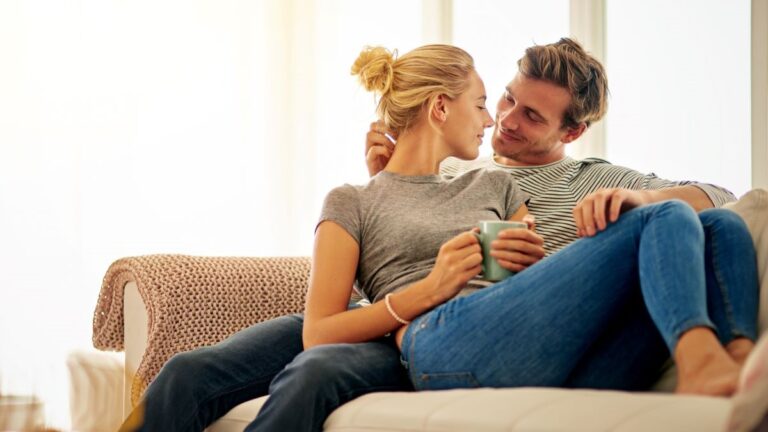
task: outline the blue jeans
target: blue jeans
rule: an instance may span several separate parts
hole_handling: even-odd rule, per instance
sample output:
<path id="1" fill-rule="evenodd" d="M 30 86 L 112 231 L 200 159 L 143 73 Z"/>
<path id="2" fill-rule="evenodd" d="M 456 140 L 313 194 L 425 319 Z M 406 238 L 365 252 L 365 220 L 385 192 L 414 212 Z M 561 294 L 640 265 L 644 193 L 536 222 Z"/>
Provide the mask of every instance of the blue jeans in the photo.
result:
<path id="1" fill-rule="evenodd" d="M 678 201 L 668 201 L 632 210 L 595 237 L 582 239 L 514 276 L 468 296 L 454 299 L 419 317 L 411 323 L 403 338 L 402 355 L 417 390 L 480 387 L 554 386 L 629 389 L 647 388 L 656 378 L 660 367 L 674 349 L 680 335 L 695 326 L 712 327 L 723 343 L 742 336 L 756 338 L 757 304 L 757 277 L 754 250 L 746 226 L 737 215 L 726 210 L 708 210 L 699 216 L 687 205 Z"/>
<path id="2" fill-rule="evenodd" d="M 413 390 L 406 372 L 399 361 L 399 352 L 391 337 L 366 343 L 321 346 L 303 352 L 302 336 L 303 314 L 281 317 L 256 324 L 215 345 L 177 354 L 167 362 L 147 390 L 140 405 L 129 416 L 120 430 L 161 431 L 201 431 L 238 404 L 268 394 L 269 398 L 256 419 L 246 430 L 273 431 L 320 431 L 327 416 L 340 405 L 363 394 L 375 391 Z"/>

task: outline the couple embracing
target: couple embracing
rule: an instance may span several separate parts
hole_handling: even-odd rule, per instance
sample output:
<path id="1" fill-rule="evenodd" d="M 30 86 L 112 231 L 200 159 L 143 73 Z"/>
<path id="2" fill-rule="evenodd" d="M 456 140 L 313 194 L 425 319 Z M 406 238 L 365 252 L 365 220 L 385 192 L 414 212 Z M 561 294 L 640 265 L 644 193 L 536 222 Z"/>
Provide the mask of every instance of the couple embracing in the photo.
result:
<path id="1" fill-rule="evenodd" d="M 498 101 L 495 120 L 486 110 L 486 90 L 469 54 L 454 46 L 426 45 L 396 58 L 385 48 L 366 48 L 351 67 L 367 90 L 378 94 L 378 118 L 367 135 L 366 154 L 371 179 L 366 185 L 337 187 L 328 194 L 318 223 L 305 313 L 258 323 L 216 345 L 176 355 L 164 367 L 124 425 L 125 430 L 201 430 L 241 402 L 266 394 L 271 396 L 247 430 L 321 430 L 325 418 L 341 404 L 372 391 L 532 386 L 646 389 L 657 379 L 663 363 L 672 356 L 678 367 L 677 392 L 726 396 L 736 392 L 739 374 L 757 339 L 757 273 L 752 239 L 743 220 L 730 210 L 712 209 L 734 199 L 729 192 L 708 184 L 668 181 L 596 160 L 577 161 L 566 156 L 564 149 L 606 113 L 608 88 L 603 67 L 574 41 L 565 38 L 553 44 L 530 47 L 518 62 L 519 70 Z M 481 220 L 527 221 L 535 215 L 536 229 L 515 228 L 502 231 L 487 254 L 515 275 L 463 296 L 481 274 L 483 254 L 474 229 Z M 491 126 L 494 157 L 476 160 L 483 136 Z M 372 304 L 365 306 L 349 302 L 354 287 Z"/>

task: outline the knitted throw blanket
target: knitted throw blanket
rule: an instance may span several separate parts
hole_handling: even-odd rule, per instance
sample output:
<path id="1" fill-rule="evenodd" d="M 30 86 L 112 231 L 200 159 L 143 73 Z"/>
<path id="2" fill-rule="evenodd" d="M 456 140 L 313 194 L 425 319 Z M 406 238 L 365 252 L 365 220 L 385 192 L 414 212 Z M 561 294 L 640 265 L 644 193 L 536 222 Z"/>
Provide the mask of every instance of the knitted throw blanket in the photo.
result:
<path id="1" fill-rule="evenodd" d="M 110 266 L 104 278 L 95 311 L 93 325 L 93 344 L 97 349 L 119 351 L 124 349 L 123 292 L 126 283 L 134 281 L 148 312 L 148 345 L 134 378 L 131 393 L 132 402 L 136 404 L 147 386 L 154 378 L 167 360 L 176 353 L 216 343 L 244 328 L 261 321 L 303 310 L 311 261 L 306 257 L 288 258 L 198 257 L 178 255 L 150 255 L 120 259 Z"/>

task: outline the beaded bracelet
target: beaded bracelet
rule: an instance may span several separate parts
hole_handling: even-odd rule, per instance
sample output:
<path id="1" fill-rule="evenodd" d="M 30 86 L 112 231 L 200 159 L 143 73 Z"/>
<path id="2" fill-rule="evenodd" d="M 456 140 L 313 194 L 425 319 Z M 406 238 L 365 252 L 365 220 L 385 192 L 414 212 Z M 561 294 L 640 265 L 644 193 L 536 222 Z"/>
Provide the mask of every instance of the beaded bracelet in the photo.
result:
<path id="1" fill-rule="evenodd" d="M 393 318 L 400 323 L 404 325 L 406 325 L 410 323 L 410 321 L 404 319 L 399 316 L 394 310 L 391 305 L 390 300 L 391 293 L 385 295 L 385 304 L 388 311 Z"/>

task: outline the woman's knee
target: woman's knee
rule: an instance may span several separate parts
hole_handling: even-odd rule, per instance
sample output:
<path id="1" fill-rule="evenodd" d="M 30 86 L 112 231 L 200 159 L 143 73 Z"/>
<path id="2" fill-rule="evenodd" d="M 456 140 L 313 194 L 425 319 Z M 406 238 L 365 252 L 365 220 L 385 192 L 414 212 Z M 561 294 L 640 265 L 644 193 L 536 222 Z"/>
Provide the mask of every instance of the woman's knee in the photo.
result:
<path id="1" fill-rule="evenodd" d="M 687 216 L 695 216 L 696 214 L 695 210 L 686 202 L 680 199 L 672 199 L 664 201 L 655 204 L 659 207 L 667 211 Z"/>
<path id="2" fill-rule="evenodd" d="M 659 220 L 666 219 L 681 227 L 684 226 L 690 226 L 699 231 L 701 230 L 701 224 L 696 212 L 688 203 L 679 199 L 674 199 L 652 204 L 648 210 L 654 217 L 658 217 Z"/>
<path id="3" fill-rule="evenodd" d="M 728 209 L 715 208 L 703 210 L 699 214 L 699 218 L 702 224 L 705 228 L 730 229 L 742 230 L 747 231 L 747 227 L 743 219 L 736 213 Z"/>

